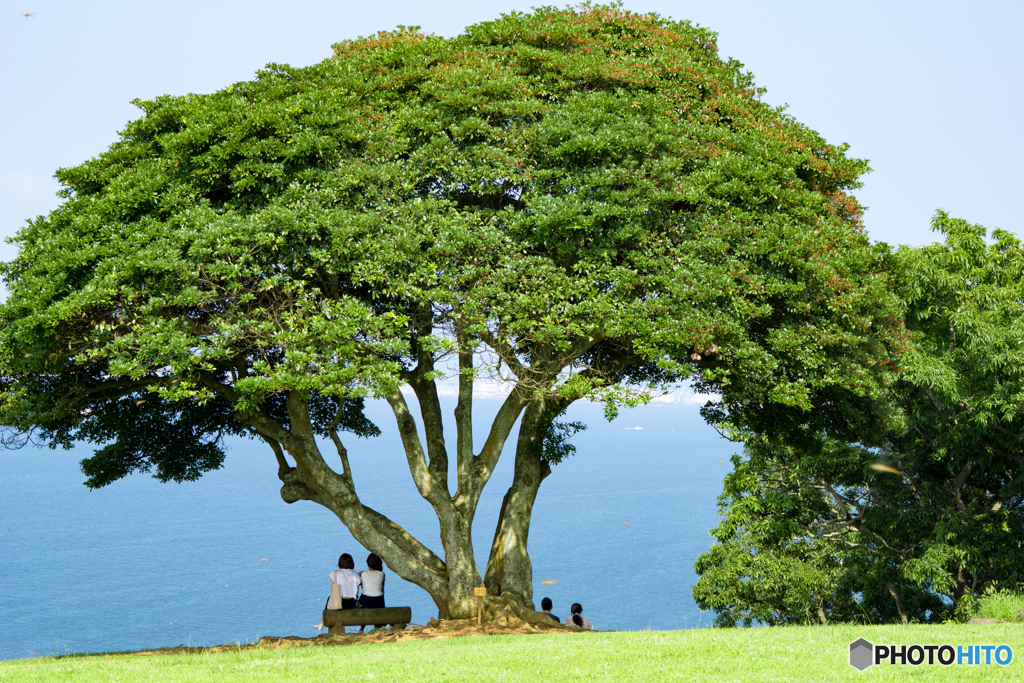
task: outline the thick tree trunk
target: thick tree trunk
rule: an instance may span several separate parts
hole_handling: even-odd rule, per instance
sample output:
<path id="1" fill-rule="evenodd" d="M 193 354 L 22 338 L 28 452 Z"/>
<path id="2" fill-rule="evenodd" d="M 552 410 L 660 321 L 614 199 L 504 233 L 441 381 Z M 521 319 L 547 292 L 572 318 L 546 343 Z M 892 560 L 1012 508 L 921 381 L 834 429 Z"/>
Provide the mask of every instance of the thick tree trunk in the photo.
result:
<path id="1" fill-rule="evenodd" d="M 482 585 L 481 576 L 474 557 L 471 533 L 472 516 L 465 516 L 459 510 L 449 520 L 441 525 L 441 538 L 445 555 L 446 577 L 446 589 L 442 595 L 433 596 L 439 610 L 439 618 L 470 618 L 475 610 L 474 588 Z"/>
<path id="2" fill-rule="evenodd" d="M 480 494 L 494 468 L 508 434 L 525 403 L 516 395 L 506 400 L 479 455 L 472 455 L 469 439 L 460 444 L 459 489 L 453 496 L 448 490 L 445 445 L 440 433 L 440 414 L 435 395 L 430 390 L 419 392 L 430 458 L 423 452 L 413 419 L 403 398 L 397 394 L 388 398 L 395 413 L 413 479 L 421 495 L 430 502 L 438 518 L 444 557 L 443 562 L 396 523 L 362 504 L 356 494 L 345 448 L 335 434 L 331 434 L 343 466 L 340 474 L 328 466 L 314 439 L 305 402 L 296 393 L 289 396 L 290 431 L 258 416 L 250 416 L 247 421 L 263 436 L 277 456 L 282 498 L 288 503 L 304 500 L 315 502 L 333 511 L 361 545 L 380 556 L 395 574 L 423 588 L 432 596 L 441 618 L 471 618 L 477 606 L 472 590 L 484 584 L 474 556 L 471 529 Z M 488 600 L 489 615 L 522 613 L 521 599 Z M 284 451 L 296 461 L 292 468 L 284 457 Z M 526 588 L 530 588 L 527 564 Z M 468 410 L 462 418 L 468 423 Z M 535 486 L 529 505 L 537 491 Z"/>
<path id="3" fill-rule="evenodd" d="M 484 581 L 489 595 L 505 597 L 533 610 L 532 567 L 528 552 L 528 538 L 533 507 L 541 483 L 551 472 L 549 465 L 540 459 L 540 441 L 545 426 L 540 422 L 543 412 L 543 403 L 534 400 L 524 412 L 517 443 L 515 467 L 513 481 L 503 500 L 487 566 Z"/>
<path id="4" fill-rule="evenodd" d="M 440 406 L 434 384 L 413 371 L 408 378 L 417 395 L 426 437 L 424 444 L 417 433 L 416 423 L 403 396 L 397 391 L 386 398 L 392 406 L 412 477 L 421 496 L 431 504 L 438 519 L 444 560 L 438 557 L 397 524 L 361 503 L 356 492 L 346 451 L 333 426 L 328 430 L 341 462 L 341 473 L 328 466 L 317 444 L 305 399 L 297 392 L 290 393 L 287 403 L 290 424 L 287 429 L 262 414 L 250 414 L 238 416 L 268 443 L 275 454 L 282 483 L 281 496 L 288 503 L 309 499 L 333 511 L 362 546 L 380 556 L 394 573 L 426 590 L 434 600 L 441 618 L 471 618 L 477 609 L 473 589 L 485 584 L 489 589 L 484 608 L 492 618 L 532 618 L 532 571 L 527 546 L 532 510 L 541 481 L 550 474 L 550 467 L 541 458 L 541 441 L 552 416 L 545 413 L 546 401 L 531 398 L 518 385 L 503 404 L 480 451 L 474 455 L 472 444 L 472 375 L 468 373 L 460 380 L 460 396 L 456 416 L 458 427 L 458 488 L 453 495 L 448 487 L 448 456 L 444 440 Z M 484 581 L 473 554 L 472 525 L 480 495 L 496 465 L 505 441 L 525 408 L 517 443 L 514 477 L 502 507 Z M 470 369 L 472 356 L 459 359 Z M 429 358 L 423 358 L 423 367 L 432 367 Z M 289 465 L 285 453 L 293 458 L 296 466 Z"/>
<path id="5" fill-rule="evenodd" d="M 287 400 L 291 429 L 287 430 L 262 415 L 247 415 L 242 418 L 267 441 L 278 456 L 279 476 L 282 481 L 281 496 L 288 503 L 304 500 L 315 502 L 331 510 L 345 525 L 360 544 L 381 557 L 396 574 L 426 590 L 441 607 L 446 590 L 447 566 L 437 556 L 413 537 L 403 528 L 386 517 L 362 504 L 355 492 L 346 452 L 336 434 L 332 434 L 343 467 L 340 474 L 327 465 L 316 442 L 309 419 L 308 406 L 298 393 L 292 393 Z M 295 467 L 289 466 L 283 455 L 282 449 L 295 460 Z"/>
<path id="6" fill-rule="evenodd" d="M 550 467 L 542 458 L 542 442 L 555 412 L 573 401 L 560 396 L 537 397 L 553 386 L 564 365 L 599 342 L 599 337 L 588 337 L 567 351 L 535 350 L 537 357 L 548 359 L 534 367 L 523 366 L 514 352 L 484 332 L 505 363 L 517 374 L 518 382 L 501 406 L 479 451 L 474 451 L 472 414 L 474 366 L 473 343 L 457 325 L 459 344 L 459 397 L 455 415 L 457 430 L 457 488 L 453 494 L 449 486 L 449 456 L 445 442 L 441 407 L 433 377 L 435 359 L 425 339 L 432 335 L 430 308 L 424 310 L 411 344 L 417 367 L 401 372 L 401 378 L 415 391 L 425 436 L 422 440 L 404 395 L 396 388 L 384 397 L 392 408 L 413 482 L 438 517 L 444 560 L 390 519 L 362 504 L 357 494 L 345 448 L 337 432 L 342 413 L 341 404 L 332 424 L 313 426 L 308 399 L 301 390 L 287 392 L 287 425 L 261 411 L 237 412 L 234 417 L 266 441 L 276 456 L 283 500 L 290 503 L 305 499 L 328 508 L 342 521 L 357 542 L 380 557 L 396 575 L 423 588 L 433 599 L 442 618 L 470 618 L 475 612 L 474 588 L 486 585 L 485 611 L 495 619 L 538 619 L 532 611 L 532 571 L 527 545 L 532 509 L 542 480 L 550 474 Z M 480 497 L 495 468 L 504 446 L 520 415 L 524 415 L 517 443 L 514 479 L 503 503 L 484 581 L 473 554 L 472 525 Z M 328 465 L 316 439 L 325 433 L 334 441 L 342 471 Z M 205 374 L 200 380 L 236 405 L 240 399 L 233 387 Z"/>

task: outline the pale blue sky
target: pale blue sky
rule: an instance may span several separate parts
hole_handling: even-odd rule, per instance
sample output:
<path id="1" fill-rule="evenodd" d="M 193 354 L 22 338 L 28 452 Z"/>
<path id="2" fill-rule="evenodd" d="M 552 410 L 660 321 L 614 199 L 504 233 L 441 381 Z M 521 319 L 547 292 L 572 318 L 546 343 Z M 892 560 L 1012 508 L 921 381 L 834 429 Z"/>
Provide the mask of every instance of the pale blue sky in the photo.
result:
<path id="1" fill-rule="evenodd" d="M 858 197 L 867 205 L 866 226 L 873 239 L 915 245 L 935 240 L 927 221 L 938 206 L 975 222 L 1023 233 L 1018 202 L 1024 139 L 1021 132 L 1024 2 L 779 2 L 628 0 L 627 9 L 694 21 L 718 32 L 720 52 L 746 63 L 771 104 L 788 104 L 793 115 L 835 143 L 850 142 L 853 154 L 870 159 L 873 169 Z M 117 131 L 138 114 L 129 101 L 168 93 L 209 92 L 247 78 L 269 61 L 305 66 L 329 56 L 331 43 L 403 24 L 446 36 L 458 35 L 464 27 L 514 9 L 529 10 L 527 2 L 355 2 L 236 0 L 111 0 L 92 2 L 57 0 L 0 0 L 0 94 L 0 236 L 12 235 L 27 219 L 56 207 L 54 170 L 95 156 L 115 140 Z M 0 244 L 0 260 L 13 258 L 13 247 Z"/>

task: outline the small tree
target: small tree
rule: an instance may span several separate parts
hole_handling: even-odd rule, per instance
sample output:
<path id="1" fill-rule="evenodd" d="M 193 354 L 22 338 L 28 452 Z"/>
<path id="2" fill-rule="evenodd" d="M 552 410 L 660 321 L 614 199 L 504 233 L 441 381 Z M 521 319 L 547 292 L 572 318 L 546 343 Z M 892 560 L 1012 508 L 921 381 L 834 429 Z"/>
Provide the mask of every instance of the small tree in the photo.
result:
<path id="1" fill-rule="evenodd" d="M 914 339 L 900 378 L 889 393 L 895 424 L 887 431 L 854 445 L 826 437 L 822 444 L 794 447 L 766 437 L 748 440 L 745 459 L 734 458 L 735 471 L 727 477 L 720 505 L 726 518 L 713 533 L 718 542 L 695 565 L 701 577 L 693 592 L 700 606 L 717 610 L 720 624 L 823 622 L 830 620 L 879 622 L 946 619 L 968 599 L 991 587 L 1013 587 L 1024 579 L 1024 384 L 1024 250 L 1018 238 L 997 229 L 992 244 L 985 244 L 986 230 L 939 212 L 932 227 L 946 236 L 946 243 L 898 250 L 891 271 Z"/>
<path id="2" fill-rule="evenodd" d="M 276 456 L 284 501 L 309 500 L 325 506 L 399 575 L 430 592 L 442 616 L 469 616 L 473 587 L 485 582 L 492 606 L 532 606 L 532 574 L 526 546 L 532 509 L 540 484 L 568 449 L 559 415 L 577 399 L 603 400 L 610 411 L 645 401 L 651 389 L 691 378 L 699 390 L 722 394 L 706 415 L 743 424 L 767 420 L 781 429 L 810 422 L 839 435 L 856 433 L 863 410 L 886 377 L 887 358 L 902 332 L 878 271 L 880 254 L 861 233 L 858 205 L 847 193 L 867 167 L 759 99 L 750 76 L 717 55 L 713 33 L 692 25 L 596 5 L 575 10 L 541 9 L 477 25 L 450 41 L 406 28 L 337 44 L 332 59 L 305 69 L 271 65 L 255 79 L 215 93 L 137 102 L 143 113 L 101 157 L 57 173 L 65 187 L 62 207 L 20 230 L 18 258 L 2 268 L 11 295 L 2 308 L 0 421 L 57 447 L 85 439 L 103 445 L 82 466 L 92 488 L 153 467 L 160 480 L 190 480 L 222 464 L 222 436 L 235 433 L 263 440 Z M 443 560 L 385 516 L 361 504 L 340 433 L 376 434 L 360 410 L 365 396 L 384 397 L 392 408 L 414 482 L 439 519 Z M 514 479 L 504 499 L 483 578 L 474 560 L 471 527 L 479 498 L 517 421 Z M 512 386 L 483 444 L 473 443 L 473 381 L 489 373 Z M 454 449 L 446 439 L 436 385 L 442 360 L 454 364 L 459 386 Z M 316 437 L 334 442 L 336 465 L 330 467 Z M 408 405 L 400 386 L 414 390 L 419 410 Z"/>

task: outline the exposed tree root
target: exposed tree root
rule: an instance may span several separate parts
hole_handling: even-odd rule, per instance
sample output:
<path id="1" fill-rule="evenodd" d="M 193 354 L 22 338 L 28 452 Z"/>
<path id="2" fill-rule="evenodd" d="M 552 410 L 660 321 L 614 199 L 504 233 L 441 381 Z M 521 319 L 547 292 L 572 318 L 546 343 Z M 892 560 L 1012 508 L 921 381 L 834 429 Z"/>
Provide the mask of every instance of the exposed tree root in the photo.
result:
<path id="1" fill-rule="evenodd" d="M 430 620 L 427 625 L 404 628 L 380 628 L 363 634 L 353 633 L 332 636 L 322 635 L 311 638 L 291 636 L 280 637 L 264 636 L 257 643 L 222 645 L 207 647 L 189 647 L 183 646 L 130 653 L 136 655 L 151 655 L 231 651 L 258 649 L 277 649 L 308 646 L 331 646 L 399 642 L 409 640 L 474 636 L 543 633 L 566 633 L 579 632 L 579 629 L 558 624 L 545 615 L 535 612 L 524 614 L 527 619 L 534 619 L 533 615 L 542 615 L 533 624 L 510 611 L 491 609 L 492 605 L 485 612 L 484 626 L 479 626 L 476 620 Z"/>

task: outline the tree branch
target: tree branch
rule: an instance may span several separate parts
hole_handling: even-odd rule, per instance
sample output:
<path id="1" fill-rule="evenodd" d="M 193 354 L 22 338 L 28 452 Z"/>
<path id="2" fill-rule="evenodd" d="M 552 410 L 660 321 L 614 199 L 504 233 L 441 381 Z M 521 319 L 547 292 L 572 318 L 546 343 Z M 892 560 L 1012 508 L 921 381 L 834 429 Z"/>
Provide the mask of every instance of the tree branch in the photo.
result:
<path id="1" fill-rule="evenodd" d="M 440 515 L 443 508 L 447 508 L 450 501 L 450 493 L 433 476 L 428 466 L 417 431 L 415 421 L 410 412 L 404 397 L 401 392 L 397 390 L 385 397 L 393 411 L 407 458 L 407 462 L 415 484 L 420 495 L 432 505 Z"/>
<path id="2" fill-rule="evenodd" d="M 280 442 L 269 438 L 253 429 L 251 431 L 257 435 L 269 445 L 273 451 L 279 467 L 278 473 L 280 477 L 292 469 L 285 457 Z"/>
<path id="3" fill-rule="evenodd" d="M 338 409 L 334 419 L 328 427 L 328 432 L 341 460 L 343 469 L 342 475 L 347 481 L 350 488 L 354 491 L 354 482 L 351 473 L 347 452 L 338 434 L 337 427 L 343 412 L 343 404 L 339 399 Z"/>
<path id="4" fill-rule="evenodd" d="M 92 386 L 76 394 L 69 401 L 69 407 L 75 408 L 89 400 L 116 400 L 145 387 L 160 383 L 165 377 L 151 377 L 138 380 L 113 380 Z M 109 389 L 120 389 L 113 395 L 103 395 L 95 399 L 89 397 L 97 392 L 104 392 Z"/>
<path id="5" fill-rule="evenodd" d="M 894 599 L 903 624 L 908 624 L 908 618 L 901 601 L 895 589 L 894 585 L 890 582 L 886 582 L 886 587 L 888 591 Z"/>
<path id="6" fill-rule="evenodd" d="M 446 565 L 438 556 L 423 545 L 402 527 L 382 514 L 364 505 L 361 505 L 361 514 L 377 532 L 384 536 L 402 550 L 439 577 L 443 577 L 446 572 Z"/>
<path id="7" fill-rule="evenodd" d="M 531 375 L 531 370 L 520 362 L 513 349 L 496 335 L 492 334 L 489 330 L 485 329 L 478 334 L 482 341 L 492 348 L 499 357 L 512 371 L 516 376 L 518 380 L 523 381 L 529 379 Z"/>
<path id="8" fill-rule="evenodd" d="M 311 499 L 333 511 L 361 544 L 382 557 L 404 578 L 435 594 L 443 587 L 444 565 L 439 558 L 405 531 L 402 527 L 362 504 L 351 485 L 351 478 L 336 473 L 327 466 L 317 446 L 309 419 L 308 406 L 298 392 L 293 391 L 288 394 L 287 406 L 293 434 L 289 451 L 296 461 L 297 469 L 286 474 L 292 495 Z M 309 496 L 303 495 L 303 489 L 309 492 Z"/>
<path id="9" fill-rule="evenodd" d="M 417 397 L 424 428 L 429 459 L 428 470 L 439 486 L 448 491 L 448 457 L 444 439 L 443 418 L 435 381 L 426 379 L 425 374 L 433 371 L 433 356 L 425 351 L 417 340 L 418 360 L 416 368 L 408 374 L 408 380 Z"/>
<path id="10" fill-rule="evenodd" d="M 480 468 L 480 489 L 486 483 L 498 461 L 505 442 L 510 432 L 526 403 L 524 395 L 525 391 L 521 385 L 517 384 L 503 402 L 492 424 L 490 432 L 479 454 L 475 459 Z M 460 474 L 460 491 L 462 488 L 462 478 Z"/>
<path id="11" fill-rule="evenodd" d="M 459 363 L 459 379 L 458 400 L 455 412 L 457 440 L 456 448 L 457 466 L 459 473 L 463 472 L 473 461 L 473 451 L 472 417 L 474 376 L 473 369 L 473 354 L 469 346 L 469 341 L 463 330 L 460 322 L 456 320 L 456 336 L 459 349 L 458 357 Z"/>
<path id="12" fill-rule="evenodd" d="M 1024 459 L 1021 455 L 1005 450 L 998 445 L 988 440 L 983 440 L 982 444 L 991 449 L 1000 455 L 1010 458 L 1016 462 L 1021 463 Z"/>

